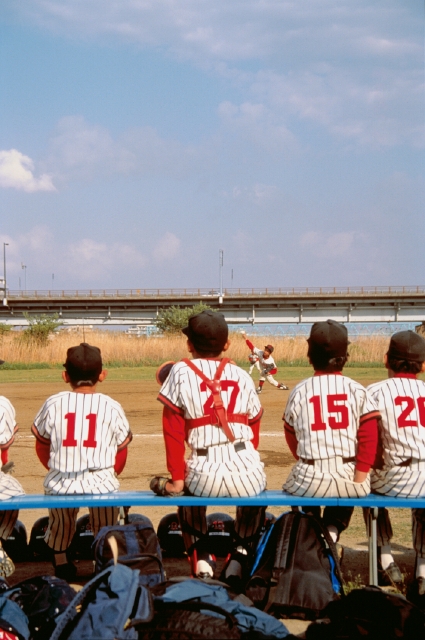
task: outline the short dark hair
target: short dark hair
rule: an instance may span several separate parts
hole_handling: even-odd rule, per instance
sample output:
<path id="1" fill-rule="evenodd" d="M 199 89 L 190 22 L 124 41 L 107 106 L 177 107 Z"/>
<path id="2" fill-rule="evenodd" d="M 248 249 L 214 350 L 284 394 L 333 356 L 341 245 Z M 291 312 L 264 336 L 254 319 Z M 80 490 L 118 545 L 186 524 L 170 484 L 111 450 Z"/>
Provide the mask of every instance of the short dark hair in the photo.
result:
<path id="1" fill-rule="evenodd" d="M 189 317 L 188 326 L 181 330 L 187 337 L 195 349 L 197 353 L 203 357 L 216 357 L 221 354 L 228 339 L 228 326 L 223 315 L 220 313 L 209 309 Z"/>
<path id="2" fill-rule="evenodd" d="M 310 345 L 307 354 L 313 367 L 315 371 L 325 371 L 330 373 L 335 372 L 341 372 L 346 364 L 348 358 L 348 354 L 342 357 L 343 356 L 329 358 L 321 349 L 314 349 L 314 345 Z"/>
<path id="3" fill-rule="evenodd" d="M 73 386 L 93 386 L 98 382 L 100 374 L 102 370 L 102 361 L 100 349 L 86 343 L 82 343 L 79 345 L 68 349 L 66 362 L 63 364 Z"/>
<path id="4" fill-rule="evenodd" d="M 406 373 L 415 375 L 421 372 L 422 368 L 422 362 L 419 362 L 410 360 L 393 358 L 394 357 L 388 357 L 387 364 L 389 369 L 391 369 L 395 373 Z"/>

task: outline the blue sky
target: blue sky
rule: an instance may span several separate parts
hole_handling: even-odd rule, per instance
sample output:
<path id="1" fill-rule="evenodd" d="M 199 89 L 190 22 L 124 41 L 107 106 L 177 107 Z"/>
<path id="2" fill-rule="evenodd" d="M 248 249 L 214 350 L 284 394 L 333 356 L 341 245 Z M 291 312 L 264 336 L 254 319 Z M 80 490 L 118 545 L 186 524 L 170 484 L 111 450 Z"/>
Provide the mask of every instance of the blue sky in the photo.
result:
<path id="1" fill-rule="evenodd" d="M 0 9 L 0 250 L 6 241 L 8 287 L 34 289 L 215 287 L 219 285 L 218 250 L 224 249 L 223 284 L 228 287 L 279 287 L 424 284 L 424 46 L 424 10 L 423 1 L 384 0 L 140 0 L 3 0 Z"/>

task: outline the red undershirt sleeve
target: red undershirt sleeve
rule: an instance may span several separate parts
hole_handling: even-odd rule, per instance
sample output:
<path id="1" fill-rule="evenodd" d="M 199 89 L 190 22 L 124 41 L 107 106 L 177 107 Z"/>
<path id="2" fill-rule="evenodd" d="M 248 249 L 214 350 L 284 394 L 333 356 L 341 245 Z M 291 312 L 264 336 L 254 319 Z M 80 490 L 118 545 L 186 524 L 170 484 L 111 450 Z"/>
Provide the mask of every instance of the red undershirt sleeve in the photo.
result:
<path id="1" fill-rule="evenodd" d="M 117 451 L 115 460 L 114 469 L 117 474 L 121 474 L 125 466 L 127 459 L 127 454 L 128 450 L 127 447 L 124 448 Z"/>
<path id="2" fill-rule="evenodd" d="M 165 442 L 166 454 L 167 468 L 171 475 L 172 481 L 180 480 L 184 480 L 185 476 L 185 421 L 184 417 L 173 411 L 167 406 L 163 406 L 163 433 Z"/>
<path id="3" fill-rule="evenodd" d="M 294 428 L 285 421 L 284 422 L 284 428 L 285 438 L 289 448 L 294 458 L 298 460 L 299 456 L 297 454 L 297 448 L 298 444 Z"/>
<path id="4" fill-rule="evenodd" d="M 48 463 L 50 455 L 50 442 L 43 442 L 37 439 L 36 440 L 36 453 L 40 461 L 46 469 L 49 469 Z"/>
<path id="5" fill-rule="evenodd" d="M 9 452 L 8 448 L 1 450 L 1 459 L 2 465 L 6 464 L 8 461 L 8 452 Z"/>
<path id="6" fill-rule="evenodd" d="M 246 338 L 246 343 L 251 350 L 251 351 L 255 348 L 253 344 L 247 339 Z"/>
<path id="7" fill-rule="evenodd" d="M 376 416 L 368 419 L 361 423 L 357 434 L 358 442 L 358 446 L 356 458 L 356 469 L 359 471 L 368 472 L 375 461 L 378 443 L 378 420 Z"/>

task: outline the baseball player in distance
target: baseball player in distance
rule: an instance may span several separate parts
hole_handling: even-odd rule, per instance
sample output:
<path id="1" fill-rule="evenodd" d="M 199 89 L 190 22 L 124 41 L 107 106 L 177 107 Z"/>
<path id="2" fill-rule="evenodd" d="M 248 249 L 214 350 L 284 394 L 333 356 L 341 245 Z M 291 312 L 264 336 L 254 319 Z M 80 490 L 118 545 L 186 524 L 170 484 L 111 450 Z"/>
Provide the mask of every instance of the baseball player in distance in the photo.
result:
<path id="1" fill-rule="evenodd" d="M 251 375 L 252 375 L 254 368 L 256 368 L 260 374 L 261 370 L 259 360 L 259 356 L 252 352 L 248 355 L 248 360 L 250 364 L 248 372 L 250 376 Z"/>
<path id="2" fill-rule="evenodd" d="M 15 418 L 15 412 L 14 408 L 8 399 L 4 396 L 0 396 L 0 444 L 2 468 L 0 472 L 0 501 L 8 499 L 25 493 L 19 482 L 9 474 L 2 471 L 9 465 L 13 466 L 13 463 L 8 463 L 8 455 L 9 449 L 14 441 L 15 435 L 18 429 Z M 5 540 L 11 535 L 19 514 L 18 510 L 2 511 L 0 508 L 0 577 L 9 577 L 14 571 L 14 564 L 2 547 L 1 540 Z M 0 360 L 0 365 L 4 364 L 4 360 Z"/>
<path id="3" fill-rule="evenodd" d="M 374 469 L 371 475 L 371 487 L 373 492 L 389 496 L 412 497 L 425 497 L 425 382 L 416 378 L 418 374 L 425 372 L 425 340 L 413 331 L 403 331 L 394 334 L 391 338 L 388 351 L 383 360 L 389 374 L 387 379 L 369 386 L 368 390 L 377 405 L 382 417 L 379 427 L 383 461 L 380 469 Z M 425 609 L 425 509 L 412 509 L 412 528 L 413 546 L 416 553 L 416 577 L 411 589 L 413 597 L 421 607 Z M 392 530 L 387 509 L 378 509 L 378 542 L 380 555 L 381 573 L 392 583 L 400 583 L 403 579 L 391 553 L 391 544 Z"/>
<path id="4" fill-rule="evenodd" d="M 343 375 L 342 370 L 348 358 L 348 339 L 346 326 L 332 320 L 313 324 L 308 341 L 308 358 L 315 371 L 313 376 L 301 382 L 292 390 L 283 416 L 286 442 L 297 461 L 282 488 L 290 493 L 299 496 L 324 497 L 361 497 L 370 493 L 369 469 L 375 461 L 378 438 L 378 412 L 369 392 L 358 383 Z M 323 521 L 335 543 L 341 533 L 348 526 L 353 509 L 349 507 L 331 507 L 324 510 Z M 321 509 L 307 509 L 317 516 Z"/>
<path id="5" fill-rule="evenodd" d="M 241 331 L 252 354 L 258 357 L 259 368 L 260 372 L 259 385 L 256 390 L 259 395 L 262 391 L 262 388 L 266 379 L 271 385 L 272 385 L 281 390 L 287 390 L 290 388 L 282 383 L 277 382 L 273 377 L 277 372 L 277 367 L 272 355 L 274 348 L 273 346 L 269 344 L 265 346 L 263 350 L 261 350 L 254 346 L 252 342 L 247 338 L 247 334 L 243 331 Z M 252 373 L 252 367 L 249 372 Z"/>
<path id="6" fill-rule="evenodd" d="M 101 351 L 96 347 L 83 343 L 77 346 L 69 348 L 62 375 L 64 382 L 71 386 L 71 390 L 58 393 L 48 398 L 36 416 L 32 429 L 36 442 L 36 452 L 43 465 L 49 470 L 44 481 L 45 494 L 103 494 L 117 491 L 119 487 L 118 475 L 124 468 L 127 456 L 127 447 L 132 438 L 128 421 L 120 404 L 106 395 L 97 392 L 97 385 L 104 380 L 107 373 L 102 367 Z M 71 581 L 76 575 L 76 565 L 68 561 L 67 552 L 75 532 L 78 508 L 66 509 L 49 509 L 49 526 L 46 532 L 45 541 L 54 552 L 55 575 Z M 118 509 L 111 507 L 89 509 L 93 534 L 97 535 L 101 527 L 111 525 L 117 521 Z"/>
<path id="7" fill-rule="evenodd" d="M 184 359 L 173 366 L 160 391 L 158 399 L 163 405 L 163 431 L 165 442 L 167 466 L 172 479 L 154 478 L 150 488 L 162 495 L 178 493 L 184 490 L 189 494 L 208 497 L 255 496 L 266 488 L 264 466 L 257 451 L 262 409 L 250 375 L 228 359 L 220 357 L 229 347 L 227 324 L 222 314 L 207 310 L 190 318 L 187 327 L 183 329 L 192 360 Z M 193 575 L 202 578 L 214 577 L 215 559 L 208 549 L 209 539 L 205 507 L 179 508 L 179 514 L 186 550 L 191 561 Z M 265 508 L 237 508 L 234 532 L 234 552 L 228 561 L 221 577 L 236 589 L 247 561 L 248 554 L 259 536 L 264 519 Z M 185 461 L 185 441 L 191 450 L 189 458 Z"/>

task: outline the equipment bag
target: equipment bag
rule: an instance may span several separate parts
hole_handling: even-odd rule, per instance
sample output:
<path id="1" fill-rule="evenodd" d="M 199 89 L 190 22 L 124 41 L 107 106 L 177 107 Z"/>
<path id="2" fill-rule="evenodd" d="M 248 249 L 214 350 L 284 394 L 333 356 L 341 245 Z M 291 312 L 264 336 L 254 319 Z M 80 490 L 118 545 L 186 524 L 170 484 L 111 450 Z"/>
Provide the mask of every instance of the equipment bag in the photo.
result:
<path id="1" fill-rule="evenodd" d="M 152 597 L 148 589 L 139 583 L 139 572 L 121 564 L 117 564 L 107 568 L 88 583 L 78 593 L 58 621 L 52 636 L 46 636 L 53 640 L 137 640 L 139 635 L 134 626 L 140 622 L 145 622 L 151 619 L 153 615 Z"/>
<path id="2" fill-rule="evenodd" d="M 284 624 L 271 616 L 255 608 L 246 597 L 233 595 L 224 584 L 213 580 L 207 582 L 189 578 L 177 578 L 153 588 L 155 616 L 152 621 L 138 625 L 139 640 L 200 640 L 204 638 L 225 639 L 236 638 L 265 640 L 285 638 L 290 635 Z"/>
<path id="3" fill-rule="evenodd" d="M 164 581 L 165 577 L 162 561 L 162 555 L 158 538 L 149 519 L 139 516 L 140 521 L 122 525 L 116 525 L 104 527 L 100 530 L 93 543 L 95 564 L 95 572 L 99 573 L 113 563 L 113 555 L 108 541 L 112 538 L 116 540 L 118 547 L 118 563 L 126 565 L 133 569 L 138 569 L 140 573 L 140 584 L 150 587 Z"/>
<path id="4" fill-rule="evenodd" d="M 368 638 L 375 640 L 394 640 L 399 637 L 408 640 L 417 640 L 425 638 L 425 615 L 422 611 L 400 594 L 388 593 L 375 586 L 368 586 L 364 588 L 353 590 L 344 598 L 339 601 L 331 602 L 323 612 L 323 618 L 311 624 L 306 631 L 306 639 L 311 640 L 361 640 Z"/>
<path id="5" fill-rule="evenodd" d="M 58 618 L 65 610 L 76 595 L 76 591 L 64 580 L 51 576 L 38 576 L 22 581 L 6 591 L 2 592 L 2 599 L 7 598 L 18 605 L 27 617 L 30 633 L 31 640 L 44 640 L 49 637 L 55 626 Z"/>
<path id="6" fill-rule="evenodd" d="M 328 603 L 343 595 L 342 585 L 343 581 L 335 547 L 325 527 L 311 515 L 296 510 L 284 514 L 272 524 L 260 539 L 255 555 L 250 577 L 245 591 L 247 596 L 259 607 L 278 617 L 287 617 L 313 620 L 317 618 Z"/>

